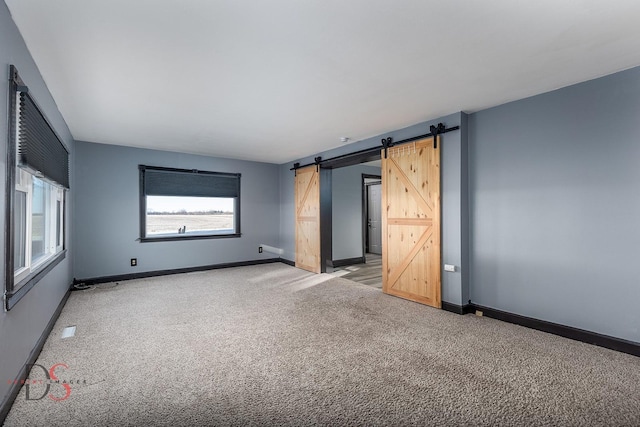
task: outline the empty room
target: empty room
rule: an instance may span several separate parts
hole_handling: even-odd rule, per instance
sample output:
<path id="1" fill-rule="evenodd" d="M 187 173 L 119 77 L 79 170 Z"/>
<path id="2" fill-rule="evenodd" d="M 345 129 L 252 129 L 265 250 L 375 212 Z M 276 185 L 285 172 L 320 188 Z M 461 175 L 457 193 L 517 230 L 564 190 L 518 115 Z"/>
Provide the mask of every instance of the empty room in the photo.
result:
<path id="1" fill-rule="evenodd" d="M 2 137 L 3 308 L 0 314 L 0 426 L 359 425 L 640 426 L 640 65 L 640 3 L 633 1 L 364 1 L 176 1 L 5 0 L 0 2 L 1 133 Z"/>

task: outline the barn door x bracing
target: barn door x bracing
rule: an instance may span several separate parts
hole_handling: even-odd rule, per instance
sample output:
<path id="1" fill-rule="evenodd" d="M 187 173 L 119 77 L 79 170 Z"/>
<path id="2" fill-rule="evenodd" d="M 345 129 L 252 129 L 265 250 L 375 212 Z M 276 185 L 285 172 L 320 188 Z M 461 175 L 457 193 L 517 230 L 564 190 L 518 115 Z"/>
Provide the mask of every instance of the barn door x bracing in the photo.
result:
<path id="1" fill-rule="evenodd" d="M 433 137 L 387 149 L 387 158 L 382 152 L 382 168 L 383 290 L 386 293 L 439 308 L 441 307 L 440 190 L 440 143 L 434 148 Z"/>
<path id="2" fill-rule="evenodd" d="M 318 168 L 314 165 L 296 170 L 295 183 L 295 218 L 296 222 L 295 235 L 296 242 L 295 267 L 317 273 L 321 273 L 320 230 L 320 193 L 319 189 L 320 185 Z"/>

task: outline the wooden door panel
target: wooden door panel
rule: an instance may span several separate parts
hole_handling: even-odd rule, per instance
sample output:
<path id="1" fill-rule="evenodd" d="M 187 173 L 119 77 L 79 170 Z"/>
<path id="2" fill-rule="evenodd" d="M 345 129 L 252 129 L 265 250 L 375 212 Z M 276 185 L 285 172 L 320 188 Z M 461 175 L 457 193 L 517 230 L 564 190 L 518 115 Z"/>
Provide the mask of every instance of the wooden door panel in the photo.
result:
<path id="1" fill-rule="evenodd" d="M 382 155 L 383 185 L 382 189 L 383 209 L 383 292 L 441 308 L 440 204 L 440 174 L 439 167 L 440 157 L 439 148 L 433 148 L 433 137 L 413 143 L 389 149 L 386 160 Z"/>
<path id="2" fill-rule="evenodd" d="M 317 240 L 315 237 L 317 225 L 314 221 L 301 220 L 298 226 L 298 231 L 297 240 L 298 244 L 296 250 L 296 267 L 315 272 L 320 272 L 319 267 L 319 260 L 318 249 L 315 243 Z"/>
<path id="3" fill-rule="evenodd" d="M 319 173 L 315 165 L 305 168 L 296 170 L 295 185 L 296 243 L 296 255 L 295 263 L 296 267 L 320 274 L 321 259 L 320 250 L 320 206 Z"/>
<path id="4" fill-rule="evenodd" d="M 433 215 L 433 208 L 421 193 L 422 188 L 428 180 L 427 171 L 419 171 L 415 166 L 415 161 L 411 162 L 408 158 L 395 158 L 391 159 L 387 159 L 388 175 L 387 191 L 394 196 L 394 203 L 387 205 L 389 218 L 431 218 Z"/>
<path id="5" fill-rule="evenodd" d="M 432 227 L 423 227 L 415 234 L 420 236 L 410 242 L 411 246 L 411 251 L 403 257 L 397 257 L 389 263 L 390 270 L 389 279 L 391 293 L 400 293 L 404 295 L 415 295 L 422 302 L 429 302 L 435 300 L 434 290 L 438 283 L 431 283 L 432 277 L 431 264 L 429 260 L 433 246 L 431 241 L 432 237 Z M 394 242 L 390 244 L 394 247 Z M 406 244 L 403 246 L 410 246 Z"/>
<path id="6" fill-rule="evenodd" d="M 393 225 L 388 227 L 389 246 L 398 249 L 388 255 L 389 283 L 393 288 L 398 287 L 401 283 L 397 283 L 403 273 L 413 265 L 418 264 L 423 265 L 424 249 L 428 240 L 431 236 L 432 227 L 398 225 L 394 226 Z M 424 281 L 426 278 L 420 278 Z"/>

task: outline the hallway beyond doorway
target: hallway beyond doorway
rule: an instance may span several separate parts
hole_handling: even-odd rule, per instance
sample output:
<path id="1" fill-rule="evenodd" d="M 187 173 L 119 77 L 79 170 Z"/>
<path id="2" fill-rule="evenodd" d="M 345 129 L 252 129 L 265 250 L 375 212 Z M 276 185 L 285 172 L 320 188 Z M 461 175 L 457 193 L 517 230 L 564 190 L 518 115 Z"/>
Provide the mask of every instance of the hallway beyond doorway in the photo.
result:
<path id="1" fill-rule="evenodd" d="M 337 276 L 377 288 L 382 290 L 382 272 L 381 255 L 366 253 L 366 264 L 358 264 L 335 268 L 331 274 Z"/>

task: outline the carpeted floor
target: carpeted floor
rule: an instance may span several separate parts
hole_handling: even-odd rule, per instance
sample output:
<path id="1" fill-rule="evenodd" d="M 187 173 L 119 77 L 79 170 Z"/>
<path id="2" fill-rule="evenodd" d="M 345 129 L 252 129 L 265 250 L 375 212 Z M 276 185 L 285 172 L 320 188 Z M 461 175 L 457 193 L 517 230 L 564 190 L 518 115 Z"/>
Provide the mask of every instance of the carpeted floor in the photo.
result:
<path id="1" fill-rule="evenodd" d="M 640 426 L 640 358 L 482 317 L 457 315 L 385 295 L 377 289 L 328 275 L 313 275 L 282 264 L 265 265 L 135 280 L 91 290 L 72 293 L 37 363 L 47 369 L 60 362 L 67 365 L 53 370 L 60 380 L 73 380 L 67 400 L 57 402 L 45 395 L 44 385 L 31 385 L 30 398 L 45 396 L 39 400 L 26 400 L 24 386 L 6 421 L 6 426 L 54 426 L 318 425 Z M 60 399 L 66 392 L 62 385 L 52 384 L 48 393 Z M 75 337 L 60 339 L 63 327 L 77 325 Z M 36 367 L 31 378 L 44 378 L 43 369 Z"/>

